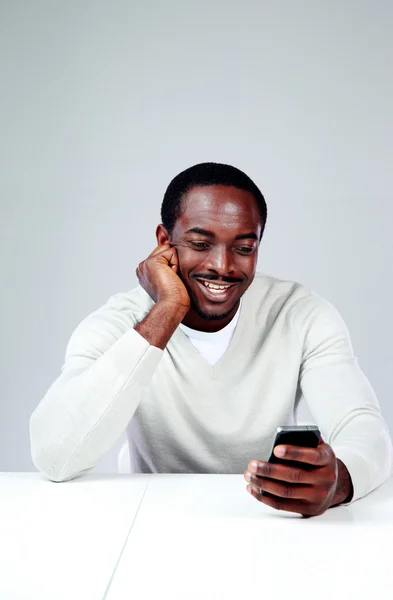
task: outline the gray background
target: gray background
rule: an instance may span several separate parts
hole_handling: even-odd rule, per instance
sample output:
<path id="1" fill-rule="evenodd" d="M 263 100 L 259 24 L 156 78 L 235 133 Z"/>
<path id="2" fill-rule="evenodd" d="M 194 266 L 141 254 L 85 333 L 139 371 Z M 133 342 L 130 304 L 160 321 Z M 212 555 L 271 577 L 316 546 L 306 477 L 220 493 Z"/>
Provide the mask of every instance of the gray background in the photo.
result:
<path id="1" fill-rule="evenodd" d="M 372 382 L 391 430 L 393 425 L 391 361 L 393 332 L 392 308 L 393 70 L 393 3 L 388 0 L 195 2 L 175 1 L 1 1 L 0 6 L 0 46 L 1 88 L 0 101 L 1 228 L 0 249 L 1 289 L 0 470 L 32 470 L 28 430 L 29 416 L 61 369 L 67 340 L 78 323 L 112 294 L 135 286 L 135 266 L 153 249 L 161 199 L 169 180 L 183 168 L 204 160 L 229 162 L 243 169 L 260 185 L 269 205 L 269 218 L 259 265 L 260 270 L 309 285 L 336 305 L 347 323 L 363 370 Z M 119 445 L 101 461 L 98 470 L 114 470 Z"/>

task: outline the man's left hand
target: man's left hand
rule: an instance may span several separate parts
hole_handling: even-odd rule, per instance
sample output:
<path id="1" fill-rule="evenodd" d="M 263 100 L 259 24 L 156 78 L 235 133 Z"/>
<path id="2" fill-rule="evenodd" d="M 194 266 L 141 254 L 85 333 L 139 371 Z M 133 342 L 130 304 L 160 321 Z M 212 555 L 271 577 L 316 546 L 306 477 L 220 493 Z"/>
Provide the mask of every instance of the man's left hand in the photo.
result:
<path id="1" fill-rule="evenodd" d="M 277 464 L 256 460 L 252 460 L 244 474 L 245 479 L 249 482 L 247 489 L 256 499 L 275 509 L 299 513 L 305 516 L 315 516 L 323 514 L 329 507 L 344 502 L 351 494 L 351 479 L 347 470 L 343 463 L 337 459 L 333 450 L 329 445 L 321 441 L 317 448 L 309 448 L 286 445 L 277 446 L 274 451 L 275 455 L 286 460 L 304 463 L 307 468 L 296 467 L 283 464 Z"/>

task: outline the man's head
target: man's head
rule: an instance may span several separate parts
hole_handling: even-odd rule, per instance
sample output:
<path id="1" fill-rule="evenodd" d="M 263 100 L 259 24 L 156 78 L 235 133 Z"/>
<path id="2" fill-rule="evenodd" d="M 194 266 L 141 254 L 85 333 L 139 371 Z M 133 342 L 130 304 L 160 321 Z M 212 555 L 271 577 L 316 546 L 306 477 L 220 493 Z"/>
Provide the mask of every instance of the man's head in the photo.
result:
<path id="1" fill-rule="evenodd" d="M 191 308 L 184 322 L 192 328 L 208 331 L 218 331 L 231 320 L 238 307 L 240 298 L 254 279 L 257 262 L 259 243 L 263 233 L 267 216 L 266 203 L 260 190 L 246 174 L 232 166 L 216 163 L 202 163 L 185 170 L 174 178 L 166 190 L 161 209 L 162 224 L 157 227 L 157 240 L 159 244 L 169 243 L 176 247 L 179 259 L 179 274 L 191 298 Z"/>

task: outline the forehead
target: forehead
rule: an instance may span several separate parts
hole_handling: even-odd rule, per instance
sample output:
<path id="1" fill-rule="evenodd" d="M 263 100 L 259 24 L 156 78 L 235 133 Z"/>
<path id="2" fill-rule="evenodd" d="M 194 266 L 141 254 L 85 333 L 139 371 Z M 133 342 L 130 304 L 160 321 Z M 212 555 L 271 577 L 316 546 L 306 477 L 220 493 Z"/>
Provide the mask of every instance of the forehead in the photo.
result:
<path id="1" fill-rule="evenodd" d="M 176 223 L 175 229 L 179 228 L 186 230 L 195 227 L 200 227 L 211 231 L 224 230 L 243 230 L 259 232 L 261 227 L 261 218 L 257 202 L 252 193 L 232 186 L 219 185 L 203 186 L 194 187 L 188 192 L 183 200 L 181 215 Z"/>

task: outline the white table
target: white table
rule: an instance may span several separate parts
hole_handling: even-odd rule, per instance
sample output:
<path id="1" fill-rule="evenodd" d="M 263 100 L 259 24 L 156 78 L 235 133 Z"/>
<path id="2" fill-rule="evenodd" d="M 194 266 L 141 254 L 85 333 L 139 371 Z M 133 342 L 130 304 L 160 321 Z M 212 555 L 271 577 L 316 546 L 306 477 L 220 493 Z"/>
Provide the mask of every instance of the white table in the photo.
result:
<path id="1" fill-rule="evenodd" d="M 107 600 L 118 600 L 132 597 L 141 600 L 159 598 L 175 600 L 226 600 L 262 598 L 268 600 L 318 599 L 355 600 L 361 599 L 390 600 L 393 596 L 393 479 L 367 497 L 348 507 L 337 507 L 316 518 L 306 519 L 294 514 L 275 511 L 258 502 L 245 491 L 246 482 L 239 475 L 155 475 L 151 479 L 107 595 Z"/>
<path id="2" fill-rule="evenodd" d="M 393 597 L 393 479 L 367 497 L 348 507 L 337 507 L 316 518 L 306 519 L 294 514 L 274 511 L 258 502 L 245 491 L 246 483 L 241 475 L 152 475 L 86 476 L 69 483 L 55 484 L 45 481 L 38 475 L 0 475 L 0 598 L 5 600 L 31 598 L 54 599 L 159 600 L 229 600 L 243 598 L 285 599 L 388 600 Z"/>
<path id="3" fill-rule="evenodd" d="M 0 600 L 33 600 L 95 600 L 103 598 L 148 484 L 150 475 L 118 476 L 87 475 L 70 482 L 58 484 L 47 481 L 41 475 L 32 473 L 0 473 Z"/>

